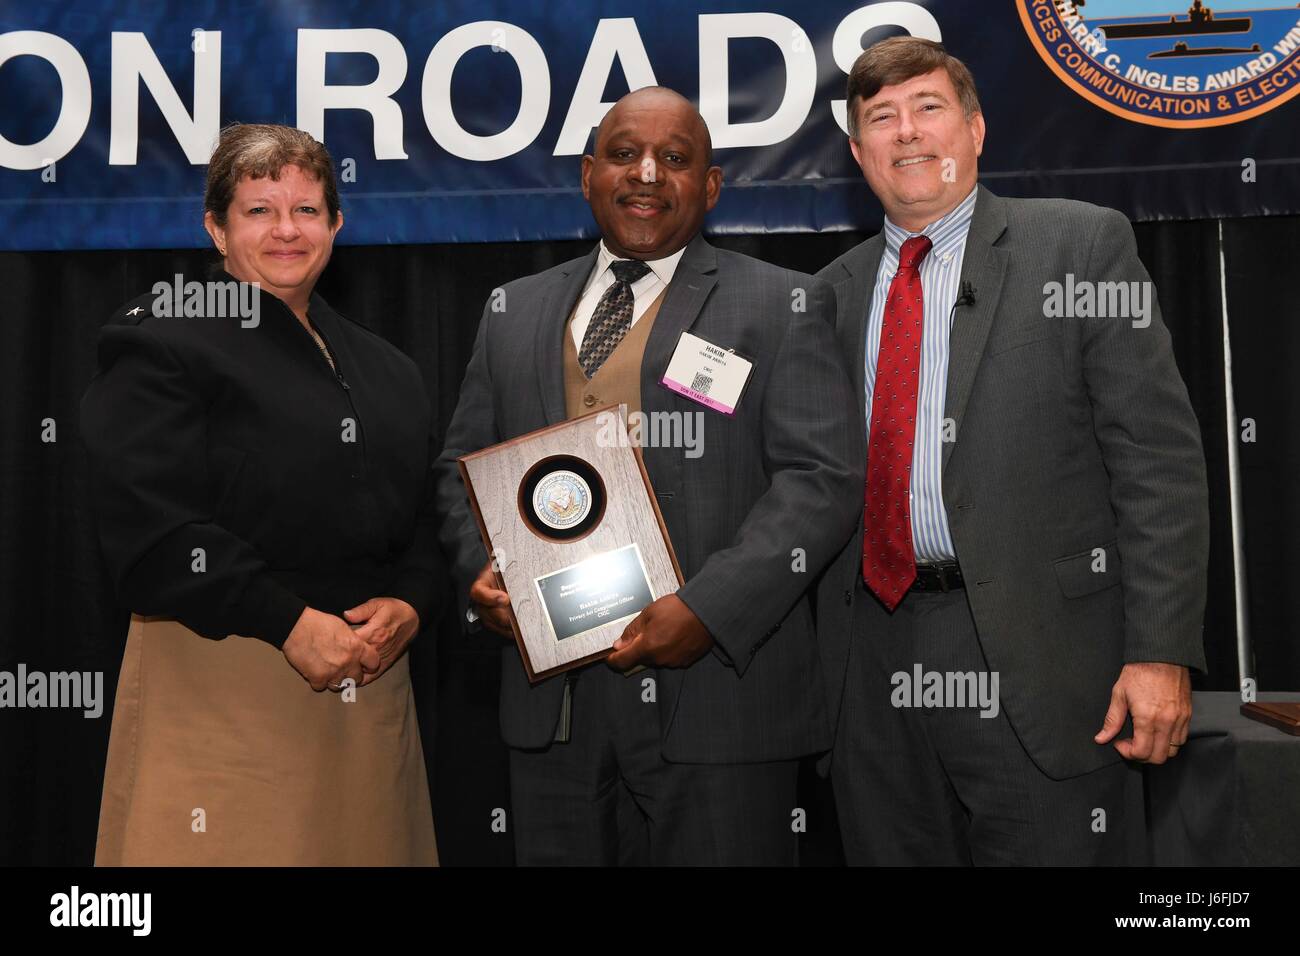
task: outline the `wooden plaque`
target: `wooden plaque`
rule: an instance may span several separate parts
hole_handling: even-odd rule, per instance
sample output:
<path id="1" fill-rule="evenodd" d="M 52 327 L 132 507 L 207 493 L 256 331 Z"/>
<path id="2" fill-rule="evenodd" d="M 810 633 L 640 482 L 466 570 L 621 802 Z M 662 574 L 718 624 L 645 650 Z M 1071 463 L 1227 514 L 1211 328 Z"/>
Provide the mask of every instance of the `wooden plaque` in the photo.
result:
<path id="1" fill-rule="evenodd" d="M 1300 736 L 1300 703 L 1292 702 L 1251 702 L 1240 705 L 1240 712 L 1247 717 L 1265 723 L 1291 735 Z"/>
<path id="2" fill-rule="evenodd" d="M 461 476 L 499 587 L 509 593 L 511 626 L 529 678 L 532 683 L 609 655 L 612 644 L 646 604 L 678 589 L 684 581 L 639 451 L 628 437 L 625 405 L 613 405 L 458 458 Z"/>

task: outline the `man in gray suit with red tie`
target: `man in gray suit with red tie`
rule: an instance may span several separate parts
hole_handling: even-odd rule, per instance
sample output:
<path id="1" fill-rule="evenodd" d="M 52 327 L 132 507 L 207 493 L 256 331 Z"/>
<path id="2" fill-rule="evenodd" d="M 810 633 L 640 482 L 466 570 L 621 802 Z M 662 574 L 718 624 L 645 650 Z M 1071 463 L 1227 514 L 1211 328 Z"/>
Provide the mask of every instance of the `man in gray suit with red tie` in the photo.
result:
<path id="1" fill-rule="evenodd" d="M 796 860 L 797 760 L 830 746 L 811 610 L 810 583 L 854 530 L 863 471 L 853 430 L 853 402 L 831 329 L 835 299 L 828 283 L 709 246 L 699 232 L 722 187 L 706 127 L 691 103 L 670 90 L 649 87 L 622 98 L 599 124 L 592 154 L 583 158 L 582 185 L 603 239 L 587 256 L 507 284 L 484 311 L 457 407 L 439 460 L 442 533 L 460 587 L 488 628 L 508 636 L 507 594 L 497 590 L 455 466 L 456 457 L 609 404 L 622 403 L 651 422 L 698 416 L 697 447 L 644 446 L 644 461 L 685 578 L 682 589 L 655 601 L 630 623 L 608 660 L 530 686 L 516 650 L 504 648 L 500 710 L 503 737 L 511 749 L 512 826 L 520 863 L 790 864 Z M 753 363 L 730 415 L 660 384 L 686 332 Z M 648 668 L 629 680 L 622 673 L 638 664 Z"/>
<path id="2" fill-rule="evenodd" d="M 902 36 L 863 52 L 848 78 L 849 146 L 886 214 L 885 229 L 821 271 L 838 295 L 837 333 L 854 379 L 859 438 L 868 452 L 862 528 L 819 581 L 817 623 L 835 738 L 830 767 L 849 862 L 888 864 L 1124 863 L 1124 789 L 1132 763 L 1164 763 L 1186 742 L 1191 703 L 1188 667 L 1204 668 L 1201 636 L 1208 543 L 1207 490 L 1199 430 L 1128 221 L 1115 211 L 1076 202 L 1001 199 L 976 183 L 985 129 L 970 71 L 935 42 Z"/>

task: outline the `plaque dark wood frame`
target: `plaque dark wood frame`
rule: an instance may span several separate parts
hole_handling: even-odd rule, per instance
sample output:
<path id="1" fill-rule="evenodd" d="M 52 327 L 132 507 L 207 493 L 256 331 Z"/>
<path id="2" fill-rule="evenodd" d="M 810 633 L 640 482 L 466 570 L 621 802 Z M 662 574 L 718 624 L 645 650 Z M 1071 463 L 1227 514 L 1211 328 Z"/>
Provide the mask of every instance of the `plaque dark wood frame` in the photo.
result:
<path id="1" fill-rule="evenodd" d="M 1300 736 L 1300 702 L 1270 702 L 1262 701 L 1243 703 L 1240 707 L 1240 713 L 1249 718 L 1266 724 L 1292 736 Z"/>
<path id="2" fill-rule="evenodd" d="M 607 405 L 586 414 L 551 425 L 460 457 L 457 461 L 469 504 L 485 548 L 490 557 L 495 551 L 466 465 L 468 461 L 495 453 L 501 449 L 529 441 L 541 435 L 570 427 L 575 423 L 609 413 L 619 414 L 620 405 Z M 542 671 L 535 671 L 513 606 L 506 607 L 513 635 L 530 683 L 534 684 L 553 676 L 605 658 L 612 652 L 609 648 Z M 641 449 L 629 441 L 626 446 L 636 462 L 659 533 L 667 552 L 679 588 L 685 583 L 677 556 L 663 519 L 656 495 L 645 467 Z M 551 541 L 555 545 L 566 546 L 582 541 L 599 528 L 604 519 L 603 513 L 601 520 L 583 535 L 568 541 Z M 493 576 L 498 588 L 507 591 L 502 573 L 494 567 Z M 537 535 L 519 516 L 519 520 L 530 534 Z M 609 494 L 606 488 L 604 509 L 608 510 Z M 624 417 L 622 423 L 626 435 L 627 423 Z M 588 462 L 598 474 L 600 470 Z"/>

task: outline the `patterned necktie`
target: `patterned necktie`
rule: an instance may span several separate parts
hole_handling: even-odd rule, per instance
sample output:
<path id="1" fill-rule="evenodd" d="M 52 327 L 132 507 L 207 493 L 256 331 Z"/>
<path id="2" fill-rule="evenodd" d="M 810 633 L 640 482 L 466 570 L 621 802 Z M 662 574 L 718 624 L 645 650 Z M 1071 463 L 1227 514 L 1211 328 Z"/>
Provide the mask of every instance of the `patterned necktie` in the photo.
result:
<path id="1" fill-rule="evenodd" d="M 619 344 L 632 324 L 634 300 L 631 284 L 649 273 L 650 267 L 642 260 L 619 260 L 611 263 L 610 268 L 617 280 L 608 287 L 596 306 L 583 338 L 578 359 L 588 379 L 592 378 Z"/>
<path id="2" fill-rule="evenodd" d="M 900 249 L 898 270 L 890 284 L 882 322 L 872 404 L 864 514 L 863 581 L 892 612 L 917 577 L 910 522 L 910 476 L 913 454 L 923 320 L 923 297 L 919 266 L 933 244 L 927 236 L 909 238 Z"/>

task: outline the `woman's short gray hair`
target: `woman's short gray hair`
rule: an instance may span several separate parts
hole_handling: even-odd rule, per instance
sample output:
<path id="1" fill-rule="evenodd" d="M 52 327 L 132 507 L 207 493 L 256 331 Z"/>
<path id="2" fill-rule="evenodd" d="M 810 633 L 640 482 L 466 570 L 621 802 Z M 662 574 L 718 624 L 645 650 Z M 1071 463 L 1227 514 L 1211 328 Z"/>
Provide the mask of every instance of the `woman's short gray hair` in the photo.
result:
<path id="1" fill-rule="evenodd" d="M 204 202 L 205 210 L 211 213 L 218 224 L 224 227 L 237 185 L 245 178 L 278 180 L 282 169 L 289 164 L 321 182 L 331 224 L 337 221 L 340 208 L 338 189 L 331 158 L 325 146 L 306 132 L 292 127 L 272 124 L 236 124 L 223 128 L 216 147 L 209 161 Z"/>

